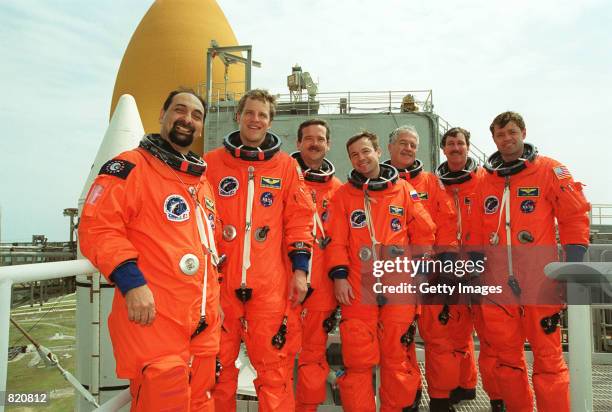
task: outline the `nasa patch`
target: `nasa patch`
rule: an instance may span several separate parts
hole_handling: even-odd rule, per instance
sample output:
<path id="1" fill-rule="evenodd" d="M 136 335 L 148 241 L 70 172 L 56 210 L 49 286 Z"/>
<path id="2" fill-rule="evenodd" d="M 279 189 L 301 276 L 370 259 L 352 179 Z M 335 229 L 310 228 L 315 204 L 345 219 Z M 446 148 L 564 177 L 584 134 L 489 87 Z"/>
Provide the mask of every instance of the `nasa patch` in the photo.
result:
<path id="1" fill-rule="evenodd" d="M 126 160 L 117 159 L 113 159 L 106 162 L 101 168 L 98 175 L 109 175 L 118 177 L 125 180 L 128 176 L 131 171 L 136 165 Z"/>
<path id="2" fill-rule="evenodd" d="M 209 221 L 211 226 L 211 229 L 214 230 L 215 228 L 215 217 L 213 213 L 209 213 L 208 216 Z"/>
<path id="3" fill-rule="evenodd" d="M 396 232 L 401 230 L 402 224 L 401 226 L 401 222 L 399 218 L 393 218 L 390 223 L 390 224 L 392 231 Z"/>
<path id="4" fill-rule="evenodd" d="M 350 217 L 351 227 L 354 228 L 362 228 L 366 226 L 366 216 L 364 211 L 360 209 L 357 209 L 352 212 Z"/>
<path id="5" fill-rule="evenodd" d="M 185 221 L 189 219 L 189 213 L 190 211 L 189 206 L 184 198 L 180 195 L 176 194 L 172 194 L 165 199 L 164 206 L 164 211 L 169 221 L 180 222 Z"/>
<path id="6" fill-rule="evenodd" d="M 533 200 L 529 199 L 530 200 L 525 200 L 521 203 L 520 208 L 521 208 L 521 212 L 526 213 L 531 213 L 535 210 L 536 204 L 537 203 Z"/>
<path id="7" fill-rule="evenodd" d="M 260 197 L 260 202 L 264 207 L 268 207 L 272 206 L 273 202 L 273 194 L 270 192 L 263 192 Z"/>
<path id="8" fill-rule="evenodd" d="M 488 196 L 484 201 L 484 208 L 485 214 L 492 214 L 496 213 L 499 207 L 499 199 L 495 196 L 491 195 L 493 196 Z"/>
<path id="9" fill-rule="evenodd" d="M 229 197 L 235 195 L 239 187 L 239 182 L 236 177 L 230 176 L 222 178 L 219 184 L 218 191 L 219 189 L 219 195 L 225 197 Z"/>

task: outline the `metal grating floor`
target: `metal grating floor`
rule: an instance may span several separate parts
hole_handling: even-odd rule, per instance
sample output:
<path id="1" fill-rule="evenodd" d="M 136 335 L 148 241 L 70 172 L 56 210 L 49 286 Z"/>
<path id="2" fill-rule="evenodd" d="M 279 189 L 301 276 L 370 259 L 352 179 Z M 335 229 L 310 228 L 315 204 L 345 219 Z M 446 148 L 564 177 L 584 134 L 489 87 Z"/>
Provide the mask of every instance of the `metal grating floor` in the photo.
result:
<path id="1" fill-rule="evenodd" d="M 593 365 L 592 380 L 593 378 L 593 412 L 608 412 L 612 411 L 612 365 Z M 454 407 L 459 412 L 486 412 L 490 411 L 489 399 L 481 385 L 480 374 L 477 389 L 477 398 L 472 401 L 464 401 Z M 420 408 L 423 411 L 429 411 L 428 405 L 429 397 L 424 390 Z M 421 373 L 424 378 L 425 371 L 423 362 L 419 362 Z M 529 380 L 531 385 L 532 364 L 528 363 L 529 373 Z M 423 383 L 426 388 L 426 382 L 423 378 Z"/>
<path id="2" fill-rule="evenodd" d="M 593 412 L 608 412 L 612 411 L 612 365 L 593 365 L 593 401 L 594 407 Z M 480 376 L 477 388 L 477 398 L 472 401 L 465 401 L 455 406 L 458 412 L 486 412 L 490 411 L 489 400 L 486 393 L 482 390 Z M 257 411 L 257 401 L 238 401 L 238 411 L 250 412 Z M 337 412 L 342 411 L 341 406 L 321 405 L 318 410 L 320 412 Z M 428 403 L 429 398 L 425 389 L 419 410 L 424 411 L 429 411 Z M 422 375 L 424 378 L 424 362 L 419 362 Z M 531 375 L 532 369 L 531 364 L 528 364 L 530 380 L 531 384 Z M 426 382 L 423 378 L 423 383 L 426 390 Z"/>

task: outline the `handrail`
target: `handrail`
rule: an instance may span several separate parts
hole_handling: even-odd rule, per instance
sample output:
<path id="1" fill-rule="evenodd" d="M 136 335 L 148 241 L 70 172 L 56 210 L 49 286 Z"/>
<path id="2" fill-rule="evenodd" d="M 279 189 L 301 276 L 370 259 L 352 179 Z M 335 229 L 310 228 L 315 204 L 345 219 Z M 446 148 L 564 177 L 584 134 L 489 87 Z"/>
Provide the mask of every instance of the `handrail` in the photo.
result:
<path id="1" fill-rule="evenodd" d="M 589 211 L 590 225 L 596 224 L 600 225 L 611 224 L 612 226 L 612 204 L 591 204 L 591 211 Z"/>
<path id="2" fill-rule="evenodd" d="M 0 331 L 3 331 L 0 335 L 0 393 L 5 393 L 7 384 L 9 335 L 12 288 L 13 283 L 18 283 L 54 279 L 79 275 L 92 274 L 98 271 L 88 260 L 81 259 L 79 260 L 41 263 L 0 267 Z M 2 401 L 0 404 L 0 412 L 4 412 L 5 409 Z"/>
<path id="3" fill-rule="evenodd" d="M 349 114 L 352 110 L 393 112 L 394 111 L 400 112 L 404 96 L 409 94 L 413 96 L 420 112 L 432 112 L 433 108 L 433 95 L 431 89 L 420 89 L 418 90 L 393 90 L 361 91 L 357 92 L 345 91 L 319 92 L 312 101 L 307 95 L 301 100 L 293 100 L 292 95 L 283 93 L 276 95 L 279 108 L 286 104 L 306 105 L 315 104 L 317 108 L 326 108 L 329 114 L 336 113 L 340 113 L 340 106 L 341 98 L 346 99 L 346 109 Z M 216 100 L 209 102 L 212 111 L 222 105 L 232 105 L 237 106 L 239 100 L 244 93 L 240 92 L 226 91 L 223 100 L 217 92 Z"/>

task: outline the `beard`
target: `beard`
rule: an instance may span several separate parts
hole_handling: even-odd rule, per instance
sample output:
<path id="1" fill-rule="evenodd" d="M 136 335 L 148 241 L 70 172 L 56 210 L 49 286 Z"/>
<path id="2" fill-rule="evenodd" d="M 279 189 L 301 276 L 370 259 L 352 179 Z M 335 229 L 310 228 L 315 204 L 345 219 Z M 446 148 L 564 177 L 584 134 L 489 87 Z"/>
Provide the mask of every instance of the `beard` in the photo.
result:
<path id="1" fill-rule="evenodd" d="M 188 147 L 193 143 L 195 130 L 194 128 L 184 124 L 184 123 L 175 122 L 173 126 L 168 135 L 171 142 L 181 147 Z M 190 133 L 186 135 L 178 133 L 176 129 L 177 125 L 180 125 L 181 127 L 189 129 Z"/>

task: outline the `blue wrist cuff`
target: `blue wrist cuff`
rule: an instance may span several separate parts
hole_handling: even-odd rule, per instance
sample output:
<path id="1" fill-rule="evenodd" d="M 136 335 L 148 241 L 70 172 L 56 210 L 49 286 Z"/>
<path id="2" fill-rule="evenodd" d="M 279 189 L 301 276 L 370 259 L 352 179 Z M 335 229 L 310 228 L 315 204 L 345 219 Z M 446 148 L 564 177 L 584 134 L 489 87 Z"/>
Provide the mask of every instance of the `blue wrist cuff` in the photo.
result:
<path id="1" fill-rule="evenodd" d="M 293 271 L 297 270 L 301 270 L 308 273 L 308 269 L 310 254 L 306 252 L 293 252 L 290 257 L 292 262 L 292 269 Z"/>
<path id="2" fill-rule="evenodd" d="M 116 267 L 110 276 L 110 280 L 115 283 L 124 296 L 129 290 L 146 284 L 146 281 L 142 273 L 138 267 L 135 261 L 127 261 Z"/>
<path id="3" fill-rule="evenodd" d="M 336 266 L 329 271 L 329 277 L 332 279 L 347 279 L 348 277 L 348 268 L 345 266 Z"/>
<path id="4" fill-rule="evenodd" d="M 569 244 L 565 246 L 566 262 L 583 262 L 585 253 L 587 252 L 587 246 L 579 244 Z"/>

